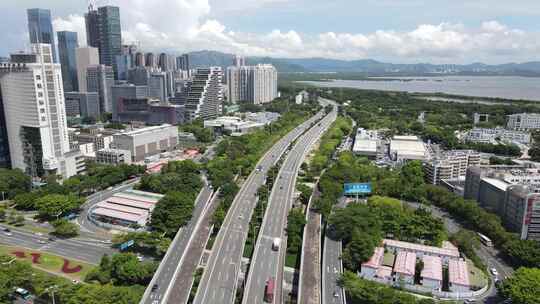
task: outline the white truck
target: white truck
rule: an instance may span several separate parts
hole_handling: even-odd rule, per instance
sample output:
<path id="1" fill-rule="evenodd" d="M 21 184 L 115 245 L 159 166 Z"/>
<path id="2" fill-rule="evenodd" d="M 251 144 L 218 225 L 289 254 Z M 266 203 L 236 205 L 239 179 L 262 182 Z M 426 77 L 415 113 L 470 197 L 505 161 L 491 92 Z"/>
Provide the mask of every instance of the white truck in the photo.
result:
<path id="1" fill-rule="evenodd" d="M 272 246 L 272 250 L 277 251 L 278 251 L 280 246 L 281 240 L 280 238 L 274 238 L 273 241 Z"/>

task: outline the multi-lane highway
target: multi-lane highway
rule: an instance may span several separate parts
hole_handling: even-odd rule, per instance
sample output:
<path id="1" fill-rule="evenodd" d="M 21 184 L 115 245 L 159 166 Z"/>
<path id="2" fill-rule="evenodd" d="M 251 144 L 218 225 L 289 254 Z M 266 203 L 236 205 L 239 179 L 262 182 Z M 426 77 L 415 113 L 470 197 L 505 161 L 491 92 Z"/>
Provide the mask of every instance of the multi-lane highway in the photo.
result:
<path id="1" fill-rule="evenodd" d="M 200 192 L 196 200 L 193 215 L 189 223 L 178 231 L 169 248 L 165 256 L 161 262 L 149 285 L 148 285 L 140 302 L 141 304 L 166 303 L 173 284 L 181 266 L 186 250 L 191 241 L 195 231 L 199 225 L 201 216 L 206 212 L 208 203 L 212 199 L 213 191 L 211 187 L 206 185 Z"/>
<path id="2" fill-rule="evenodd" d="M 343 289 L 338 284 L 338 280 L 343 271 L 341 258 L 342 248 L 342 244 L 340 240 L 338 241 L 334 240 L 326 235 L 324 241 L 322 275 L 322 304 L 344 304 L 345 302 Z"/>
<path id="3" fill-rule="evenodd" d="M 109 247 L 111 246 L 98 241 L 78 239 L 70 239 L 64 240 L 59 238 L 53 241 L 49 240 L 47 235 L 37 234 L 18 229 L 10 228 L 9 236 L 6 232 L 0 232 L 0 242 L 7 245 L 24 247 L 30 249 L 47 252 L 93 264 L 99 264 L 100 261 L 103 254 L 107 254 L 111 255 L 117 251 Z"/>
<path id="4" fill-rule="evenodd" d="M 273 303 L 283 303 L 282 286 L 283 271 L 286 252 L 286 238 L 285 229 L 287 221 L 287 216 L 292 205 L 297 175 L 303 160 L 322 135 L 335 120 L 337 116 L 337 110 L 335 108 L 317 124 L 300 137 L 286 158 L 280 169 L 277 179 L 270 195 L 269 201 L 258 238 L 253 257 L 251 261 L 242 303 L 247 304 L 253 304 L 264 303 L 265 285 L 270 278 L 274 278 L 275 286 Z M 276 237 L 282 241 L 278 249 L 273 248 L 273 241 Z"/>
<path id="5" fill-rule="evenodd" d="M 215 241 L 207 266 L 199 284 L 194 302 L 195 304 L 210 303 L 233 303 L 235 296 L 237 278 L 239 274 L 243 252 L 252 213 L 257 201 L 256 194 L 259 187 L 264 184 L 267 171 L 276 162 L 291 143 L 323 115 L 319 113 L 296 128 L 281 139 L 263 156 L 257 165 L 260 170 L 256 170 L 251 173 L 243 184 L 235 198 Z"/>

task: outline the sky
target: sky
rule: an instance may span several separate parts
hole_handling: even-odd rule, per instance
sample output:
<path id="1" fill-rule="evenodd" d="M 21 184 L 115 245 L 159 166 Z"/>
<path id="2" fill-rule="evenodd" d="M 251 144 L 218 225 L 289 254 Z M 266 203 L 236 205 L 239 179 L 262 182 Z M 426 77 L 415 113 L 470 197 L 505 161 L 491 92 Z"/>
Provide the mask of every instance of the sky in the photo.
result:
<path id="1" fill-rule="evenodd" d="M 465 63 L 482 62 L 492 64 L 512 62 L 540 61 L 540 1 L 535 0 L 292 0 L 95 0 L 98 6 L 109 4 L 120 6 L 123 43 L 139 43 L 143 50 L 157 52 L 165 51 L 175 54 L 200 50 L 214 50 L 251 56 L 267 56 L 284 58 L 303 58 L 320 57 L 351 60 L 360 59 L 372 59 L 396 63 Z M 80 46 L 86 45 L 84 17 L 88 4 L 87 0 L 0 0 L 0 56 L 28 48 L 28 38 L 26 9 L 35 7 L 51 9 L 53 20 L 54 31 L 69 30 L 78 32 Z"/>

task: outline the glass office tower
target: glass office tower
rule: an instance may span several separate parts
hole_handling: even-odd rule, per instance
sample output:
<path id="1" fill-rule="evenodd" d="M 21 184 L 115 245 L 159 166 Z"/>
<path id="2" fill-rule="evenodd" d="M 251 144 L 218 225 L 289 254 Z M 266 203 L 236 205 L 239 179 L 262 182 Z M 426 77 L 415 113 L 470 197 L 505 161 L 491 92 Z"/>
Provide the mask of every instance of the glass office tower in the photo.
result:
<path id="1" fill-rule="evenodd" d="M 46 9 L 33 8 L 27 10 L 28 23 L 28 27 L 30 39 L 30 43 L 34 44 L 39 43 L 50 44 L 52 49 L 53 61 L 57 64 L 56 49 L 54 39 L 54 35 L 50 10 Z"/>
<path id="2" fill-rule="evenodd" d="M 78 47 L 78 38 L 76 32 L 65 31 L 57 32 L 58 38 L 58 49 L 61 66 L 64 90 L 64 92 L 71 92 L 78 91 L 78 78 L 77 74 L 76 51 Z"/>

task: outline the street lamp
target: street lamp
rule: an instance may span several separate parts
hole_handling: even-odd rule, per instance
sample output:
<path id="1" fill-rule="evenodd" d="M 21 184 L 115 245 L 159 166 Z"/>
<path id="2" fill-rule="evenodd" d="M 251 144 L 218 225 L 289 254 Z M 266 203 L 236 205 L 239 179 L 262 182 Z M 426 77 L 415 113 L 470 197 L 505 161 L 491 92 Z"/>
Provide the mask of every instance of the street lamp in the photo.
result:
<path id="1" fill-rule="evenodd" d="M 58 286 L 56 285 L 52 285 L 54 286 L 51 286 L 45 289 L 45 292 L 49 292 L 50 290 L 52 300 L 52 304 L 55 304 L 54 290 L 58 288 Z"/>

